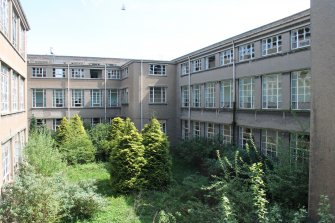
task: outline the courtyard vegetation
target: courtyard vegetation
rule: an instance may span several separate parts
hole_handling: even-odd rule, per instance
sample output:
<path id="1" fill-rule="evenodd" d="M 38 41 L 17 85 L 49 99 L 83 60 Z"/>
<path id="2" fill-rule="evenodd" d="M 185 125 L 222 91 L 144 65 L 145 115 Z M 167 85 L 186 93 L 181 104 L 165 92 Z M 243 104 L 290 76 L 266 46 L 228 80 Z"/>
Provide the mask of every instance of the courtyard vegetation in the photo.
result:
<path id="1" fill-rule="evenodd" d="M 254 223 L 307 222 L 308 164 L 284 155 L 276 159 L 271 159 L 262 155 L 251 140 L 243 149 L 222 144 L 220 138 L 209 140 L 200 138 L 185 140 L 171 149 L 167 137 L 162 131 L 159 122 L 154 118 L 139 132 L 130 119 L 114 118 L 111 124 L 100 124 L 85 129 L 79 116 L 75 116 L 69 120 L 64 117 L 56 132 L 52 133 L 43 127 L 38 127 L 32 122 L 29 141 L 24 152 L 24 156 L 15 181 L 4 186 L 0 203 L 0 222 L 67 222 L 88 223 L 121 222 L 194 223 L 216 222 L 231 223 L 239 222 Z M 335 219 L 330 213 L 330 205 L 327 197 L 322 195 L 319 207 L 320 222 L 329 223 Z"/>

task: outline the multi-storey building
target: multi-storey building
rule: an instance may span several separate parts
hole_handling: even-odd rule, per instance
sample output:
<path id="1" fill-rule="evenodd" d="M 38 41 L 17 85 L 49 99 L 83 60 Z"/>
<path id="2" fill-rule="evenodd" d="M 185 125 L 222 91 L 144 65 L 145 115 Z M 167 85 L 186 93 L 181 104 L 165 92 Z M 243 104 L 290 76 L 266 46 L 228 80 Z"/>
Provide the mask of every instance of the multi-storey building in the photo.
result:
<path id="1" fill-rule="evenodd" d="M 0 150 L 1 148 L 0 157 L 1 162 L 0 169 L 0 188 L 3 183 L 12 181 L 19 159 L 20 161 L 21 151 L 27 139 L 27 119 L 26 94 L 27 84 L 26 41 L 26 32 L 30 29 L 19 1 L 17 0 L 0 0 Z"/>

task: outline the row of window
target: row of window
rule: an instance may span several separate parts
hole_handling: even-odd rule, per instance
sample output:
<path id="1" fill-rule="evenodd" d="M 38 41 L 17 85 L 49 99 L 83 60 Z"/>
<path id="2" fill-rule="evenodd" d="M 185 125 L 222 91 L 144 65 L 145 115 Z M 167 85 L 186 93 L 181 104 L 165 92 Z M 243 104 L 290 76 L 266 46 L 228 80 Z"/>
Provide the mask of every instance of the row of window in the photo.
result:
<path id="1" fill-rule="evenodd" d="M 2 64 L 0 68 L 0 110 L 1 114 L 13 113 L 15 112 L 24 111 L 25 109 L 25 81 L 23 77 L 16 73 L 8 67 Z"/>
<path id="2" fill-rule="evenodd" d="M 291 73 L 291 109 L 298 110 L 305 110 L 310 108 L 311 94 L 310 83 L 311 85 L 311 74 L 307 69 L 302 71 L 296 71 Z M 262 75 L 262 109 L 278 109 L 282 108 L 282 94 L 283 96 L 282 87 L 282 74 Z M 238 80 L 239 91 L 239 99 L 238 104 L 241 109 L 255 109 L 255 77 L 248 77 L 246 78 L 242 78 Z M 191 85 L 191 96 L 189 93 L 189 86 L 181 86 L 181 102 L 182 107 L 186 107 L 190 106 L 196 108 L 201 106 L 201 84 Z M 233 80 L 225 80 L 220 82 L 220 108 L 233 108 Z M 205 96 L 204 106 L 207 108 L 213 108 L 217 107 L 216 102 L 216 82 L 209 82 L 204 84 L 204 92 Z"/>
<path id="3" fill-rule="evenodd" d="M 15 48 L 19 51 L 22 57 L 25 57 L 25 30 L 23 24 L 21 23 L 17 13 L 14 7 L 12 7 L 13 9 L 11 13 L 10 12 L 9 1 L 7 0 L 0 0 L 0 31 L 9 39 L 13 46 Z M 9 27 L 11 27 L 11 30 L 9 30 Z M 11 19 L 10 15 L 12 15 Z"/>
<path id="4" fill-rule="evenodd" d="M 204 58 L 200 58 L 190 61 L 190 64 L 187 62 L 181 64 L 181 75 L 189 74 L 189 72 L 197 72 L 203 70 L 210 69 L 216 67 L 216 55 L 212 55 Z M 291 49 L 293 50 L 305 47 L 310 46 L 310 41 L 311 37 L 310 26 L 299 28 L 291 31 Z M 261 40 L 261 52 L 262 56 L 266 56 L 276 54 L 282 52 L 282 35 L 281 34 L 270 37 Z M 238 58 L 240 62 L 248 60 L 255 58 L 255 50 L 254 43 L 249 43 L 238 47 Z M 219 53 L 219 65 L 222 66 L 233 63 L 234 59 L 234 50 L 231 48 L 223 51 Z M 203 60 L 204 62 L 204 68 L 203 65 Z"/>
<path id="5" fill-rule="evenodd" d="M 247 144 L 251 146 L 259 141 L 261 151 L 265 156 L 273 158 L 278 156 L 280 146 L 285 146 L 285 137 L 289 139 L 289 145 L 291 152 L 291 157 L 295 160 L 308 161 L 309 151 L 309 135 L 305 134 L 301 134 L 295 133 L 285 134 L 289 137 L 286 137 L 284 132 L 273 130 L 265 129 L 257 130 L 258 134 L 255 133 L 257 129 L 253 129 L 248 127 L 240 126 L 238 129 L 238 140 L 239 146 L 243 148 Z M 204 137 L 210 140 L 212 140 L 217 137 L 224 144 L 232 144 L 232 126 L 228 124 L 219 124 L 208 122 L 190 121 L 186 120 L 182 120 L 182 139 L 197 138 Z M 258 135 L 261 138 L 259 140 L 255 140 Z"/>

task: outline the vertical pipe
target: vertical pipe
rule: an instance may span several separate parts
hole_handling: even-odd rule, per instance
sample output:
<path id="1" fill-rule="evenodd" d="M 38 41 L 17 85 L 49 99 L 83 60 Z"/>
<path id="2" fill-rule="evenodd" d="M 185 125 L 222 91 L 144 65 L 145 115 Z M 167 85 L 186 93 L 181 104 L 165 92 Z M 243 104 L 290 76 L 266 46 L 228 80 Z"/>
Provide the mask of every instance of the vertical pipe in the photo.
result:
<path id="1" fill-rule="evenodd" d="M 191 88 L 190 90 L 191 82 L 191 66 L 190 57 L 188 57 L 189 70 L 188 81 L 188 103 L 189 101 L 188 106 L 188 130 L 189 128 L 188 134 L 188 138 L 190 138 L 191 134 L 191 125 L 190 127 L 191 121 Z"/>
<path id="2" fill-rule="evenodd" d="M 235 43 L 233 39 L 232 43 L 233 51 L 233 61 L 232 59 L 233 65 L 233 116 L 232 129 L 233 145 L 237 145 L 236 134 L 236 101 L 236 88 L 235 90 L 236 82 L 236 75 L 235 58 Z"/>
<path id="3" fill-rule="evenodd" d="M 104 94 L 104 121 L 106 124 L 107 118 L 107 72 L 106 63 L 104 66 L 104 91 L 105 91 Z"/>
<path id="4" fill-rule="evenodd" d="M 68 64 L 67 75 L 67 80 L 68 78 L 67 82 L 68 80 L 67 86 L 68 102 L 67 104 L 68 108 L 68 119 L 70 119 L 70 104 L 71 106 L 70 101 L 70 64 Z"/>
<path id="5" fill-rule="evenodd" d="M 140 102 L 140 125 L 142 131 L 143 128 L 143 110 L 142 95 L 142 84 L 143 68 L 143 60 L 141 60 L 140 78 L 139 84 L 140 86 L 139 92 Z"/>

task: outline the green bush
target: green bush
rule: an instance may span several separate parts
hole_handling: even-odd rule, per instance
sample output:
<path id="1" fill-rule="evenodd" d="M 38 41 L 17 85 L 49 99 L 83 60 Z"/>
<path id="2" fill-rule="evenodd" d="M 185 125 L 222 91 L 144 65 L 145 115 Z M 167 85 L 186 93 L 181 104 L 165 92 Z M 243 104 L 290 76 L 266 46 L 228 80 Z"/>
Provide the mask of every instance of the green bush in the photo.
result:
<path id="1" fill-rule="evenodd" d="M 146 125 L 142 131 L 143 143 L 145 149 L 144 152 L 144 159 L 147 161 L 142 171 L 142 175 L 145 181 L 145 189 L 164 189 L 170 184 L 172 176 L 171 168 L 172 164 L 171 158 L 169 150 L 169 144 L 166 136 L 161 130 L 160 124 L 156 118 L 152 118 L 150 123 Z"/>
<path id="2" fill-rule="evenodd" d="M 108 161 L 111 154 L 110 137 L 111 125 L 109 124 L 100 123 L 92 127 L 88 132 L 91 140 L 96 151 L 96 160 L 104 161 Z"/>

